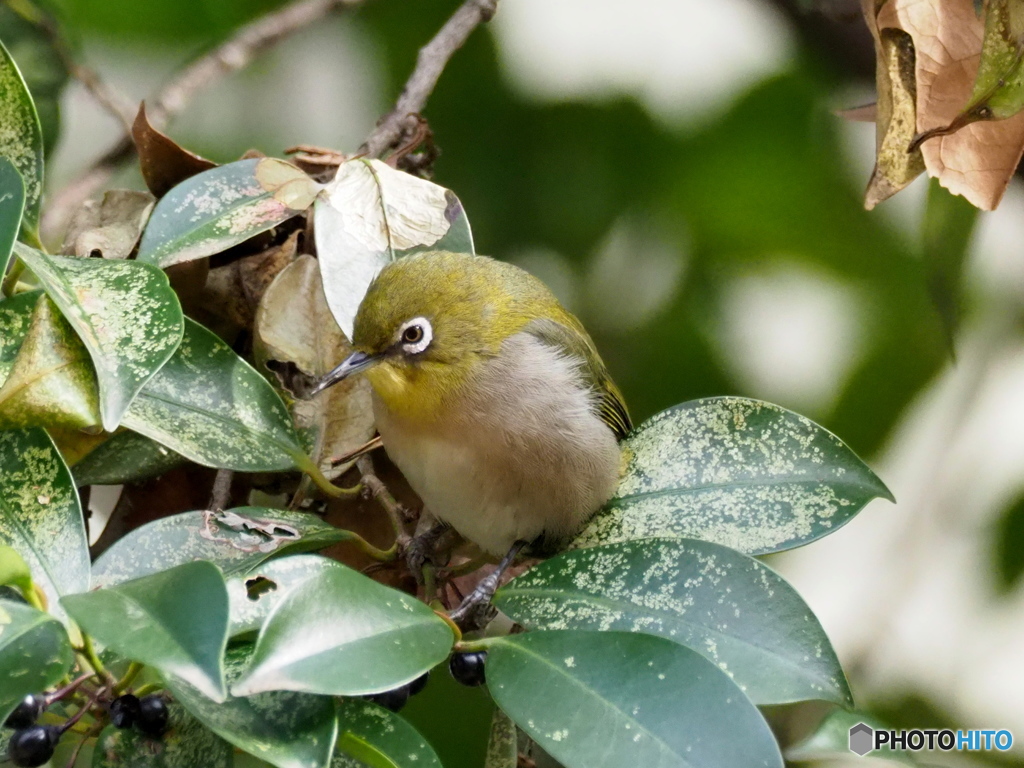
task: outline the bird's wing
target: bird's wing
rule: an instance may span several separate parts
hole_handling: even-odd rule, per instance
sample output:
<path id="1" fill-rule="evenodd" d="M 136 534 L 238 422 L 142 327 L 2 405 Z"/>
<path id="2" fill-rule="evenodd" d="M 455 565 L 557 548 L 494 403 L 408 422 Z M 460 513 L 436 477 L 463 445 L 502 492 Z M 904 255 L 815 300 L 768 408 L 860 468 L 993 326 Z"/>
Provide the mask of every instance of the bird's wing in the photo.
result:
<path id="1" fill-rule="evenodd" d="M 587 382 L 599 396 L 597 403 L 597 414 L 608 426 L 619 440 L 623 439 L 633 427 L 622 394 L 611 378 L 590 337 L 574 317 L 566 313 L 566 323 L 547 318 L 531 320 L 523 330 L 543 342 L 582 362 L 581 370 Z"/>

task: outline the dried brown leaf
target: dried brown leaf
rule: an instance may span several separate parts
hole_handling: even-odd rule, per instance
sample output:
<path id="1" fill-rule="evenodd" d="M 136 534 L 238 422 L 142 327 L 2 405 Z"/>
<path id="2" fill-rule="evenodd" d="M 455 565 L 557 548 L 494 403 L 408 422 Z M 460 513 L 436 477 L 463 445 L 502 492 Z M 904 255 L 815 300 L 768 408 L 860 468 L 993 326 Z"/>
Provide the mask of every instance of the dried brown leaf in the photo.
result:
<path id="1" fill-rule="evenodd" d="M 147 186 L 154 195 L 161 197 L 174 186 L 197 173 L 214 168 L 217 164 L 183 148 L 167 136 L 153 127 L 146 117 L 145 104 L 142 103 L 132 128 L 132 137 L 138 149 L 141 171 Z"/>
<path id="2" fill-rule="evenodd" d="M 868 122 L 872 123 L 877 122 L 877 116 L 878 110 L 876 101 L 871 103 L 853 107 L 833 110 L 833 114 L 851 122 Z"/>
<path id="3" fill-rule="evenodd" d="M 865 208 L 870 209 L 905 187 L 924 171 L 924 162 L 920 151 L 908 152 L 907 148 L 917 131 L 916 110 L 916 98 L 915 47 L 910 35 L 894 26 L 895 19 L 890 12 L 892 4 L 884 5 L 877 0 L 863 0 L 864 13 L 875 42 L 877 99 L 876 108 L 876 163 L 865 194 Z"/>
<path id="4" fill-rule="evenodd" d="M 331 466 L 330 458 L 347 453 L 364 444 L 375 432 L 368 384 L 363 377 L 354 377 L 332 387 L 314 398 L 306 399 L 306 395 L 315 383 L 351 352 L 351 347 L 335 321 L 326 302 L 317 261 L 309 255 L 304 255 L 282 271 L 266 291 L 256 315 L 254 344 L 257 363 L 294 399 L 291 405 L 296 424 L 309 438 L 307 444 L 312 445 L 311 455 L 328 477 L 338 477 L 350 465 Z"/>
<path id="5" fill-rule="evenodd" d="M 215 315 L 245 329 L 251 328 L 255 318 L 256 310 L 264 293 L 280 272 L 296 260 L 300 231 L 296 230 L 282 243 L 255 254 L 238 259 L 224 266 L 211 269 L 203 292 L 203 303 L 206 309 Z"/>
<path id="6" fill-rule="evenodd" d="M 134 249 L 153 209 L 155 198 L 147 192 L 131 190 L 115 189 L 106 192 L 101 200 L 89 200 L 76 212 L 68 226 L 62 247 L 62 254 L 82 257 L 99 256 L 109 259 L 127 259 Z"/>
<path id="7" fill-rule="evenodd" d="M 973 0 L 892 0 L 898 26 L 912 36 L 916 50 L 917 128 L 920 133 L 951 124 L 970 102 L 981 55 L 984 25 L 976 13 Z M 1024 112 L 1004 121 L 972 123 L 952 134 L 935 136 L 920 144 L 928 174 L 952 193 L 962 195 L 979 208 L 990 211 L 997 206 L 1024 152 Z"/>

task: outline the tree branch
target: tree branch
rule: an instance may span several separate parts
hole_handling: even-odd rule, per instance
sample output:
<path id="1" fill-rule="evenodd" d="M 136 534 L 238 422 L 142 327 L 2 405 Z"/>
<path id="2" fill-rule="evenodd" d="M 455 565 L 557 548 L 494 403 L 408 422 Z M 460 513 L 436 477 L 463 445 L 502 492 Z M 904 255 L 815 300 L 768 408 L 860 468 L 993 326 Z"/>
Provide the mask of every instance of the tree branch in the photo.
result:
<path id="1" fill-rule="evenodd" d="M 403 140 L 406 133 L 416 129 L 418 122 L 418 114 L 423 110 L 445 67 L 453 55 L 466 41 L 472 32 L 482 23 L 490 20 L 496 11 L 498 0 L 466 0 L 447 21 L 430 42 L 420 49 L 415 68 L 406 83 L 392 111 L 383 117 L 367 139 L 360 152 L 371 157 L 377 157 Z"/>
<path id="2" fill-rule="evenodd" d="M 265 15 L 241 27 L 226 41 L 184 68 L 169 81 L 152 100 L 147 112 L 151 124 L 160 130 L 184 109 L 197 92 L 219 78 L 244 68 L 257 55 L 336 10 L 359 6 L 366 0 L 297 0 L 281 9 Z M 44 212 L 42 226 L 43 232 L 52 233 L 97 189 L 107 183 L 116 171 L 135 155 L 135 146 L 127 130 L 118 143 L 78 177 L 54 195 Z"/>

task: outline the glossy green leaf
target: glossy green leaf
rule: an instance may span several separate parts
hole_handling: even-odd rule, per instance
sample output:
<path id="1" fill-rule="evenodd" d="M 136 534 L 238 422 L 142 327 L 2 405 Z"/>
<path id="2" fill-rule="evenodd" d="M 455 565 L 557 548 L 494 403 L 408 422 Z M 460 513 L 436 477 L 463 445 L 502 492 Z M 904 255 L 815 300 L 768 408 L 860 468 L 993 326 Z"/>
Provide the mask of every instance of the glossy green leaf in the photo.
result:
<path id="1" fill-rule="evenodd" d="M 787 761 L 796 762 L 815 762 L 842 759 L 849 760 L 853 754 L 849 748 L 849 733 L 851 728 L 862 723 L 872 728 L 888 728 L 872 716 L 857 712 L 839 709 L 834 711 L 824 718 L 816 730 L 802 740 L 787 749 L 785 755 Z M 918 764 L 910 752 L 894 750 L 886 746 L 879 750 L 870 752 L 866 755 L 873 758 L 886 759 L 912 765 Z"/>
<path id="2" fill-rule="evenodd" d="M 527 628 L 550 629 L 621 630 L 659 635 L 696 650 L 725 671 L 756 704 L 776 704 L 817 698 L 852 707 L 852 698 L 838 659 L 820 623 L 796 591 L 774 571 L 754 559 L 723 546 L 704 541 L 681 539 L 650 539 L 571 551 L 541 563 L 498 591 L 495 602 L 500 609 Z"/>
<path id="3" fill-rule="evenodd" d="M 38 426 L 77 429 L 96 427 L 100 424 L 99 399 L 95 374 L 88 352 L 72 328 L 49 298 L 44 295 L 38 297 L 28 330 L 7 377 L 0 388 L 0 430 Z"/>
<path id="4" fill-rule="evenodd" d="M 329 697 L 287 692 L 271 692 L 248 697 L 229 697 L 224 703 L 217 703 L 204 696 L 189 684 L 171 677 L 167 684 L 177 700 L 208 728 L 235 746 L 279 768 L 323 768 L 330 759 L 337 735 L 337 720 L 334 701 Z M 252 644 L 229 647 L 225 656 L 225 668 L 229 683 L 233 682 L 247 665 L 252 652 Z"/>
<path id="5" fill-rule="evenodd" d="M 152 214 L 139 246 L 138 260 L 163 267 L 219 253 L 302 212 L 311 205 L 321 186 L 296 167 L 275 158 L 243 159 L 192 176 L 176 186 L 160 200 Z"/>
<path id="6" fill-rule="evenodd" d="M 454 641 L 450 627 L 427 606 L 411 596 L 382 585 L 341 564 L 334 564 L 285 596 L 268 617 L 261 630 L 249 670 L 233 685 L 232 694 L 243 695 L 274 690 L 288 690 L 335 695 L 359 695 L 389 690 L 409 682 L 446 658 Z"/>
<path id="7" fill-rule="evenodd" d="M 58 603 L 59 596 L 87 591 L 90 585 L 90 563 L 88 545 L 79 499 L 69 471 L 49 436 L 41 428 L 0 431 L 0 542 L 13 547 L 28 563 L 35 581 L 46 595 L 50 610 L 59 617 L 65 616 Z"/>
<path id="8" fill-rule="evenodd" d="M 724 766 L 783 766 L 776 741 L 759 711 L 724 672 L 695 651 L 659 637 L 634 633 L 551 631 L 514 635 L 490 641 L 486 666 L 488 688 L 498 706 L 546 751 L 568 768 L 619 768 L 626 765 L 648 768 L 720 768 Z"/>
<path id="9" fill-rule="evenodd" d="M 0 154 L 0 280 L 6 273 L 13 247 L 18 234 L 25 205 L 25 186 L 20 174 L 13 164 L 5 157 Z"/>
<path id="10" fill-rule="evenodd" d="M 185 462 L 185 458 L 147 437 L 128 430 L 124 430 L 112 436 L 92 450 L 71 467 L 78 487 L 95 484 L 104 485 L 114 485 L 153 478 Z"/>
<path id="11" fill-rule="evenodd" d="M 308 580 L 336 566 L 334 561 L 324 557 L 313 555 L 296 555 L 288 557 L 281 557 L 261 564 L 252 570 L 229 579 L 227 584 L 230 606 L 230 632 L 232 636 L 244 633 L 258 631 L 274 608 L 295 588 L 304 588 Z"/>
<path id="12" fill-rule="evenodd" d="M 227 639 L 228 623 L 228 598 L 223 575 L 214 564 L 204 561 L 195 561 L 108 588 L 62 598 L 62 604 L 70 616 L 90 635 L 109 649 L 128 659 L 149 665 L 162 672 L 183 679 L 212 699 L 222 702 L 226 695 L 222 658 Z"/>
<path id="13" fill-rule="evenodd" d="M 216 335 L 191 320 L 186 320 L 184 338 L 174 355 L 143 389 L 125 414 L 123 421 L 125 426 L 156 441 L 191 460 L 204 465 L 251 472 L 294 469 L 308 459 L 303 451 L 286 407 L 268 382 Z"/>
<path id="14" fill-rule="evenodd" d="M 893 499 L 887 488 L 842 441 L 814 422 L 778 406 L 750 399 L 724 397 L 691 401 L 666 410 L 640 425 L 623 443 L 629 465 L 612 500 L 591 521 L 571 546 L 578 548 L 643 538 L 692 538 L 716 542 L 748 554 L 763 554 L 801 546 L 837 530 L 874 498 Z"/>
<path id="15" fill-rule="evenodd" d="M 21 175 L 25 187 L 24 225 L 34 232 L 37 226 L 43 182 L 43 143 L 41 126 L 30 94 L 20 71 L 4 45 L 0 42 L 0 156 L 10 161 Z"/>
<path id="16" fill-rule="evenodd" d="M 336 749 L 374 768 L 443 768 L 440 761 L 433 749 L 419 733 L 402 717 L 366 700 L 346 698 L 339 701 L 338 709 L 339 734 Z"/>
<path id="17" fill-rule="evenodd" d="M 328 305 L 342 330 L 351 340 L 356 310 L 372 279 L 385 264 L 403 255 L 425 250 L 444 250 L 473 253 L 473 241 L 468 221 L 461 203 L 453 193 L 435 184 L 397 170 L 378 160 L 354 159 L 341 164 L 334 180 L 328 184 L 314 206 L 317 253 Z"/>
<path id="18" fill-rule="evenodd" d="M 28 330 L 32 317 L 33 310 L 42 292 L 34 291 L 17 294 L 0 302 L 0 386 L 4 383 L 11 370 Z"/>
<path id="19" fill-rule="evenodd" d="M 91 764 L 93 768 L 199 768 L 233 768 L 234 750 L 230 744 L 212 732 L 175 702 L 171 702 L 168 707 L 169 713 L 169 725 L 167 731 L 157 739 L 145 736 L 139 730 L 118 728 L 110 724 L 100 733 Z"/>
<path id="20" fill-rule="evenodd" d="M 319 549 L 351 538 L 351 533 L 335 528 L 313 514 L 254 507 L 242 507 L 222 512 L 192 511 L 159 519 L 133 530 L 113 544 L 93 565 L 94 584 L 101 587 L 108 587 L 194 560 L 208 560 L 218 565 L 228 577 L 247 574 L 268 559 L 287 553 L 295 553 Z"/>
<path id="21" fill-rule="evenodd" d="M 515 723 L 500 709 L 496 708 L 493 715 L 484 768 L 518 768 L 518 735 Z"/>
<path id="22" fill-rule="evenodd" d="M 23 696 L 41 692 L 60 681 L 71 668 L 74 658 L 70 643 L 63 625 L 48 614 L 26 605 L 8 600 L 0 600 L 0 724 L 4 721 Z"/>
<path id="23" fill-rule="evenodd" d="M 113 431 L 138 393 L 171 356 L 181 341 L 184 321 L 180 304 L 164 273 L 155 267 L 125 260 L 83 259 L 48 255 L 19 244 L 14 247 L 18 255 L 40 280 L 44 288 L 80 336 L 92 357 L 99 382 L 102 421 L 105 431 Z"/>

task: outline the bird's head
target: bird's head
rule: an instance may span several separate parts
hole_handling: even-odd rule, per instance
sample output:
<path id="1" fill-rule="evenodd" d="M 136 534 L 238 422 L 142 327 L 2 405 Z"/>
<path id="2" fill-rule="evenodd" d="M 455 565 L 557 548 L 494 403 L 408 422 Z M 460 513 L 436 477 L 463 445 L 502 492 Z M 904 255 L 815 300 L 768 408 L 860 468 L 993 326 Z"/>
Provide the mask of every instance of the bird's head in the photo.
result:
<path id="1" fill-rule="evenodd" d="M 400 259 L 385 266 L 370 286 L 358 309 L 354 324 L 353 353 L 322 380 L 317 392 L 351 375 L 365 372 L 374 390 L 390 412 L 418 421 L 430 421 L 455 404 L 488 358 L 497 355 L 504 340 L 522 328 L 531 318 L 530 308 L 537 306 L 536 296 L 550 296 L 540 283 L 521 270 L 485 257 L 443 252 L 430 252 Z"/>

